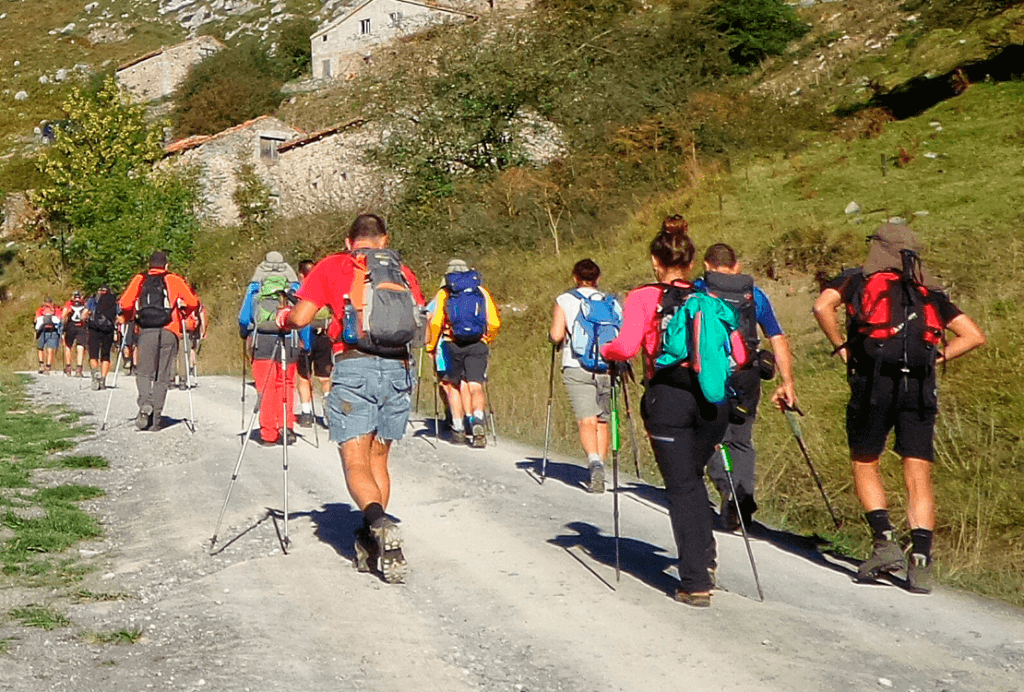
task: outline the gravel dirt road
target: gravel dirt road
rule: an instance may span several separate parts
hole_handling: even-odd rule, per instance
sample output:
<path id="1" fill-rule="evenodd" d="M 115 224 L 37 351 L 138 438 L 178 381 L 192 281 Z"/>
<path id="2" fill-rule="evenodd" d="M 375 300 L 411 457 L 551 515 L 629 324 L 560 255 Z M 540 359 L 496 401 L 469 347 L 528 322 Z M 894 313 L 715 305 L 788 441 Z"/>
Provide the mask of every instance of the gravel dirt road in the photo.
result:
<path id="1" fill-rule="evenodd" d="M 284 555 L 279 540 L 283 490 L 281 449 L 249 445 L 214 553 L 209 544 L 240 447 L 241 415 L 238 379 L 205 377 L 193 392 L 198 429 L 193 436 L 181 420 L 155 435 L 134 430 L 134 380 L 121 377 L 106 432 L 98 431 L 108 393 L 90 391 L 88 381 L 51 375 L 29 385 L 34 401 L 81 409 L 96 430 L 75 453 L 99 453 L 111 460 L 110 470 L 62 471 L 60 478 L 103 487 L 107 496 L 83 504 L 104 523 L 105 539 L 77 547 L 94 568 L 81 587 L 115 599 L 84 602 L 16 589 L 0 590 L 0 611 L 29 601 L 51 603 L 69 614 L 73 626 L 48 632 L 0 623 L 0 638 L 11 637 L 9 655 L 0 656 L 0 690 L 140 691 L 155 690 L 423 691 L 690 690 L 891 690 L 1012 692 L 1024 690 L 1024 619 L 1017 609 L 942 589 L 929 596 L 912 595 L 893 584 L 855 585 L 855 564 L 817 552 L 814 541 L 758 526 L 752 543 L 766 599 L 760 604 L 741 536 L 718 533 L 720 586 L 711 609 L 693 609 L 671 601 L 673 542 L 661 491 L 630 478 L 623 478 L 621 582 L 615 576 L 611 493 L 595 496 L 583 491 L 584 470 L 566 460 L 555 460 L 543 487 L 535 479 L 538 452 L 505 442 L 482 451 L 433 442 L 422 425 L 393 448 L 391 513 L 402 521 L 410 570 L 407 585 L 392 585 L 352 569 L 352 532 L 361 519 L 347 495 L 336 449 L 321 430 L 317 449 L 310 429 L 291 450 L 289 480 L 290 548 Z M 90 644 L 80 634 L 136 627 L 145 633 L 135 645 Z M 177 419 L 188 415 L 187 394 L 172 390 L 164 413 Z"/>

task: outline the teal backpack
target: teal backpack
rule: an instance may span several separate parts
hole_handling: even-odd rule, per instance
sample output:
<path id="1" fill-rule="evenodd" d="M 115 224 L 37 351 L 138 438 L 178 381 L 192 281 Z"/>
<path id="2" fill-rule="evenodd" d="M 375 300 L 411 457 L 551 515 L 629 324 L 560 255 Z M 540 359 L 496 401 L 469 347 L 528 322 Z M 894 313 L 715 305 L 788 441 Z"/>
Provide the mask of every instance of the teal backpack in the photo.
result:
<path id="1" fill-rule="evenodd" d="M 689 367 L 696 376 L 701 390 L 708 401 L 718 404 L 734 395 L 731 385 L 732 374 L 752 363 L 751 353 L 739 329 L 739 319 L 735 310 L 726 302 L 691 285 L 657 284 L 662 291 L 658 309 L 660 323 L 661 341 L 655 360 L 656 371 L 681 366 Z"/>
<path id="2" fill-rule="evenodd" d="M 260 333 L 269 333 L 276 334 L 281 331 L 276 323 L 277 310 L 283 305 L 283 295 L 287 295 L 290 289 L 290 283 L 284 275 L 278 274 L 270 274 L 263 279 L 256 294 L 253 315 L 256 331 Z"/>

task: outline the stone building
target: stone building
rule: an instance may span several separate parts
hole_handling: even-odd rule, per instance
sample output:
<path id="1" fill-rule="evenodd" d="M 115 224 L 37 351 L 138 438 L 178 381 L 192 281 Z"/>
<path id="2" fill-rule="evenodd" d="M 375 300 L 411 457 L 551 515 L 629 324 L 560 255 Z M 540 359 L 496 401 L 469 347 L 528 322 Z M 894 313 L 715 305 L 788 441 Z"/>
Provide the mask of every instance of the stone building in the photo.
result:
<path id="1" fill-rule="evenodd" d="M 271 116 L 261 116 L 213 135 L 196 135 L 167 145 L 164 165 L 184 164 L 201 167 L 206 212 L 209 220 L 222 225 L 233 225 L 239 223 L 239 213 L 233 198 L 238 185 L 238 173 L 241 167 L 249 163 L 267 184 L 264 174 L 268 166 L 279 158 L 279 146 L 302 135 L 301 131 Z"/>
<path id="2" fill-rule="evenodd" d="M 201 36 L 176 45 L 164 48 L 140 57 L 119 67 L 116 72 L 117 79 L 132 95 L 136 101 L 150 101 L 167 97 L 174 93 L 194 65 L 226 46 L 212 36 Z"/>
<path id="3" fill-rule="evenodd" d="M 346 207 L 382 208 L 391 197 L 396 181 L 383 174 L 380 170 L 366 163 L 366 151 L 379 141 L 379 135 L 373 127 L 361 120 L 356 120 L 346 124 L 330 128 L 295 139 L 279 146 L 277 160 L 262 161 L 263 176 L 278 204 L 278 212 L 285 217 Z"/>
<path id="4" fill-rule="evenodd" d="M 347 10 L 345 14 L 325 25 L 311 36 L 312 68 L 314 79 L 328 79 L 353 75 L 373 49 L 401 37 L 413 34 L 432 26 L 449 22 L 459 22 L 476 18 L 473 14 L 461 10 L 409 0 L 366 0 Z"/>

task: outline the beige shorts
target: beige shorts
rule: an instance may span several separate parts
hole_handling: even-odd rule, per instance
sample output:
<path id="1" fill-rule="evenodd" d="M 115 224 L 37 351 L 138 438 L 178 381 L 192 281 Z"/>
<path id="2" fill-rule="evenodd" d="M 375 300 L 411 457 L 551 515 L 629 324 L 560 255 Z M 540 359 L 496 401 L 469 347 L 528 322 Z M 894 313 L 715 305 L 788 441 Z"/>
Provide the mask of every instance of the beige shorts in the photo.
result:
<path id="1" fill-rule="evenodd" d="M 611 405 L 611 379 L 609 374 L 595 374 L 577 367 L 567 367 L 562 369 L 562 378 L 577 420 L 581 420 L 596 416 L 600 422 L 606 422 L 610 419 Z"/>

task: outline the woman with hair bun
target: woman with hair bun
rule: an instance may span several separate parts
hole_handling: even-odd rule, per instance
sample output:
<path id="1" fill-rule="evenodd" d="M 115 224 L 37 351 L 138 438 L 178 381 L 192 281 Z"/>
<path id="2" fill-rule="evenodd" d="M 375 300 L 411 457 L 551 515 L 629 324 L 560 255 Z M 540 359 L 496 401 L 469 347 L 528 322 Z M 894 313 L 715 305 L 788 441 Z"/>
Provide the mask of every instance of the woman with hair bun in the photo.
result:
<path id="1" fill-rule="evenodd" d="M 680 583 L 674 595 L 675 600 L 696 607 L 709 607 L 713 586 L 715 548 L 712 530 L 712 512 L 703 479 L 705 467 L 724 436 L 728 425 L 727 405 L 710 403 L 702 393 L 696 375 L 687 362 L 665 368 L 655 368 L 655 360 L 662 345 L 662 330 L 675 310 L 694 289 L 688 278 L 693 267 L 696 251 L 688 235 L 688 226 L 684 218 L 675 214 L 664 220 L 660 231 L 650 244 L 651 263 L 657 282 L 636 288 L 628 294 L 624 307 L 624 323 L 619 336 L 602 349 L 602 356 L 609 361 L 627 361 L 642 350 L 645 369 L 645 390 L 641 403 L 641 412 L 655 458 L 665 483 L 671 524 L 678 551 Z"/>

